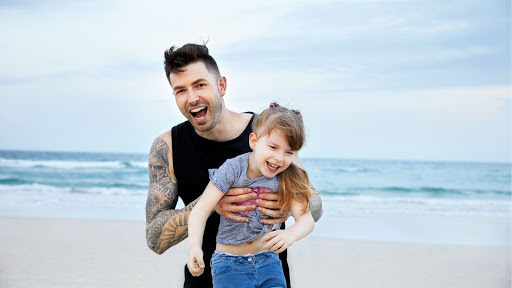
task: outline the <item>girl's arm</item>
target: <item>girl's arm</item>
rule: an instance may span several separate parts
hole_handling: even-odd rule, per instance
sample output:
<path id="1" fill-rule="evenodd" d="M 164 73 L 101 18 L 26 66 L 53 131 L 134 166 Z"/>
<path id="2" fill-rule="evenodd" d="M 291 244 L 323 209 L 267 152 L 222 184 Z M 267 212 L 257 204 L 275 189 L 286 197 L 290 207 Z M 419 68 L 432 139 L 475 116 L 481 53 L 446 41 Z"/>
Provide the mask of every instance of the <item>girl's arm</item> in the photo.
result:
<path id="1" fill-rule="evenodd" d="M 310 211 L 306 213 L 302 214 L 303 209 L 303 205 L 297 201 L 293 201 L 291 207 L 291 211 L 293 216 L 295 220 L 294 224 L 288 228 L 284 230 L 279 230 L 273 231 L 264 236 L 263 241 L 268 242 L 262 247 L 269 251 L 273 251 L 277 253 L 281 253 L 295 242 L 303 238 L 312 232 L 314 228 L 314 221 Z"/>
<path id="2" fill-rule="evenodd" d="M 205 266 L 203 261 L 202 242 L 206 222 L 217 203 L 222 197 L 225 194 L 210 182 L 189 215 L 188 228 L 188 234 L 190 242 L 190 253 L 187 265 L 190 271 L 193 276 L 198 276 L 202 274 Z"/>

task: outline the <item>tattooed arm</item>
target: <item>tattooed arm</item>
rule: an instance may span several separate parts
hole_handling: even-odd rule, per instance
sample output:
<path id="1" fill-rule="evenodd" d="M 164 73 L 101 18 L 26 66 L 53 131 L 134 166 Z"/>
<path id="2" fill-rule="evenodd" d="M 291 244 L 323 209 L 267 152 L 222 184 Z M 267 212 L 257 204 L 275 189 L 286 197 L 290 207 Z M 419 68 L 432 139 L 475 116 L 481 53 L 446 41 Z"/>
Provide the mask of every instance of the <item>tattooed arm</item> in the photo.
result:
<path id="1" fill-rule="evenodd" d="M 171 247 L 177 244 L 186 238 L 188 234 L 188 218 L 193 206 L 197 203 L 197 199 L 182 209 L 175 209 L 178 198 L 177 182 L 175 178 L 172 163 L 172 150 L 168 147 L 172 147 L 170 131 L 157 138 L 152 145 L 148 161 L 150 181 L 146 205 L 146 237 L 149 248 L 158 254 L 161 254 Z"/>
<path id="2" fill-rule="evenodd" d="M 314 221 L 314 222 L 318 222 L 318 220 L 322 217 L 323 211 L 321 198 L 320 198 L 319 194 L 315 194 L 311 199 L 311 213 L 313 217 Z"/>

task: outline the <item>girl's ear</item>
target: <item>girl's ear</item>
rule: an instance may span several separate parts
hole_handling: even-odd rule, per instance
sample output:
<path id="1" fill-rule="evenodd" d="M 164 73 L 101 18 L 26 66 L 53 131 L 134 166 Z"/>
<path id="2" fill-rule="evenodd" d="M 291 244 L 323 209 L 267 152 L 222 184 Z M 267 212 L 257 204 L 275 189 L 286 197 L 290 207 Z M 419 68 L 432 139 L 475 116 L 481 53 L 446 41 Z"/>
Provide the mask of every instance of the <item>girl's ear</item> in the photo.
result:
<path id="1" fill-rule="evenodd" d="M 257 135 L 253 132 L 251 132 L 249 136 L 249 143 L 250 147 L 254 152 L 256 145 L 257 139 Z"/>

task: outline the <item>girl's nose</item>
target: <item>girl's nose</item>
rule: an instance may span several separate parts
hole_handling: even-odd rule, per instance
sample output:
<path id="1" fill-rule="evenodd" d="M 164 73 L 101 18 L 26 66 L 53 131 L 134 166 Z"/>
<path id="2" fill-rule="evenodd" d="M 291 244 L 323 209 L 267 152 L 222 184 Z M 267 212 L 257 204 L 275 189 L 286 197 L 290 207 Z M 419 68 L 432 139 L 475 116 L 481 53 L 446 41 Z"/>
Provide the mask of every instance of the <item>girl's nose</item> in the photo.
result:
<path id="1" fill-rule="evenodd" d="M 277 163 L 275 164 L 281 165 L 283 161 L 284 157 L 283 157 L 282 153 L 276 153 L 274 156 L 275 159 Z"/>

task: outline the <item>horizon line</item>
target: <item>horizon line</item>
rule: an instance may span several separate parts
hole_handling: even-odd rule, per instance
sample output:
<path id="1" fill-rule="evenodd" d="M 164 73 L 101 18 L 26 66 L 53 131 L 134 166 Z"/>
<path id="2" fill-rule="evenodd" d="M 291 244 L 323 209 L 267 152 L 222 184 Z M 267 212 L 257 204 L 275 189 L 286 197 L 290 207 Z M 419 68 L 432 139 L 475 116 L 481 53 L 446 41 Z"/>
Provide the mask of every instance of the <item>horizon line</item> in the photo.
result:
<path id="1" fill-rule="evenodd" d="M 392 161 L 415 162 L 424 162 L 447 163 L 462 163 L 485 164 L 505 164 L 512 165 L 512 158 L 509 162 L 499 161 L 495 161 L 463 160 L 436 160 L 414 159 L 401 159 L 379 158 L 368 158 L 330 157 L 332 158 L 315 156 L 313 157 L 305 157 L 301 156 L 301 159 L 322 160 L 352 160 L 375 161 Z M 87 151 L 65 150 L 28 150 L 10 149 L 6 149 L 0 148 L 0 152 L 35 152 L 58 153 L 67 153 L 72 154 L 72 153 L 95 154 L 110 154 L 133 155 L 149 155 L 149 153 L 135 152 L 125 152 L 93 151 Z"/>

